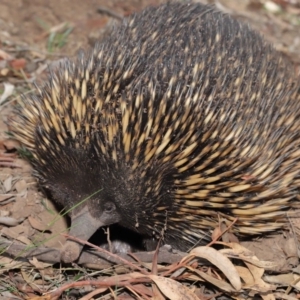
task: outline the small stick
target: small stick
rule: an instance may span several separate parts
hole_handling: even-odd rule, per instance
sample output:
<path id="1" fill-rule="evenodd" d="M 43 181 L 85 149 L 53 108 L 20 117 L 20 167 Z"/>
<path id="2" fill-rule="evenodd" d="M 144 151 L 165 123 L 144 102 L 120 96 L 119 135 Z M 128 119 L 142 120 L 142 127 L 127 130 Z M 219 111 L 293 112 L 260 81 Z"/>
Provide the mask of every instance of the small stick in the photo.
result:
<path id="1" fill-rule="evenodd" d="M 78 242 L 78 243 L 87 245 L 95 249 L 100 252 L 107 254 L 119 260 L 123 263 L 131 267 L 131 268 L 139 270 L 142 274 L 147 275 L 149 274 L 149 272 L 137 265 L 135 265 L 131 262 L 121 257 L 106 250 L 100 247 L 98 247 L 89 242 L 82 240 L 73 236 L 70 236 L 66 234 L 63 234 L 61 235 L 71 240 Z"/>
<path id="2" fill-rule="evenodd" d="M 97 9 L 97 12 L 100 14 L 105 14 L 111 17 L 115 18 L 119 20 L 122 20 L 123 18 L 123 16 L 114 11 L 113 11 L 108 8 L 103 6 L 99 6 Z"/>

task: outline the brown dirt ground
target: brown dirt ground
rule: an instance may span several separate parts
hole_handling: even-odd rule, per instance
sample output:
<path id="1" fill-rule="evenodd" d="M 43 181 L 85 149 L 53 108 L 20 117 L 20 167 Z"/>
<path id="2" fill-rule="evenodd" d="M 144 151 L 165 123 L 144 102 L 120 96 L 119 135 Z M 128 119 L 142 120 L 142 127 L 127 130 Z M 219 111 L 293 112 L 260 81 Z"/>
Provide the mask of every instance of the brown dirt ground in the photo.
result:
<path id="1" fill-rule="evenodd" d="M 41 80 L 45 77 L 47 64 L 54 63 L 63 56 L 72 56 L 81 48 L 86 48 L 105 35 L 106 28 L 114 22 L 118 22 L 118 16 L 125 16 L 150 4 L 155 5 L 162 1 L 156 0 L 130 0 L 126 1 L 118 0 L 109 1 L 97 0 L 53 0 L 49 1 L 41 0 L 0 0 L 0 97 L 6 89 L 4 84 L 9 83 L 14 87 L 13 93 L 0 104 L 0 163 L 0 195 L 1 213 L 0 218 L 8 216 L 18 221 L 18 225 L 9 227 L 5 225 L 0 227 L 1 235 L 10 240 L 17 240 L 25 245 L 43 240 L 46 247 L 60 248 L 65 238 L 57 234 L 67 228 L 66 221 L 61 218 L 51 226 L 51 231 L 47 230 L 47 224 L 51 222 L 57 213 L 53 205 L 38 189 L 29 164 L 17 156 L 15 151 L 16 143 L 8 139 L 6 133 L 8 129 L 5 123 L 12 110 L 17 95 L 21 92 L 25 92 L 32 88 L 32 80 Z M 248 22 L 274 44 L 277 49 L 285 54 L 295 66 L 295 70 L 300 74 L 300 1 L 279 0 L 275 1 L 243 0 L 222 0 L 218 1 L 201 1 L 214 3 L 222 10 L 241 20 Z M 298 266 L 298 255 L 293 234 L 289 232 L 279 232 L 271 239 L 267 238 L 259 239 L 253 242 L 244 243 L 245 247 L 252 250 L 259 259 L 277 262 L 277 271 L 288 273 L 294 268 Z M 21 298 L 23 294 L 30 295 L 39 294 L 35 288 L 21 290 L 20 285 L 14 284 L 18 291 L 9 289 L 5 283 L 11 281 L 10 286 L 17 282 L 28 282 L 23 275 L 8 273 L 6 268 L 5 272 L 0 270 L 0 295 L 5 299 L 9 299 L 13 294 Z M 9 263 L 7 257 L 0 255 L 0 264 Z M 65 33 L 67 37 L 57 40 Z M 97 11 L 100 7 L 101 13 Z M 107 14 L 104 9 L 108 10 Z"/>

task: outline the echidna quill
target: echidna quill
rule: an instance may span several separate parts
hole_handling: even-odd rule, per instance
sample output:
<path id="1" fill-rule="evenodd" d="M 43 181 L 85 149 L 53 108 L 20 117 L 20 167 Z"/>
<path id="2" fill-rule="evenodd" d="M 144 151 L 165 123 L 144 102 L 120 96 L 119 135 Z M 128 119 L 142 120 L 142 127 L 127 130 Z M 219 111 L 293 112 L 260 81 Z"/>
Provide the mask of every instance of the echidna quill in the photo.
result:
<path id="1" fill-rule="evenodd" d="M 50 191 L 54 201 L 68 209 L 89 198 L 70 212 L 72 223 L 71 235 L 87 240 L 100 227 L 115 223 L 149 237 L 163 237 L 164 242 L 185 251 L 195 244 L 206 243 L 220 216 L 230 222 L 239 218 L 232 230 L 239 236 L 255 235 L 274 231 L 287 225 L 286 210 L 299 207 L 300 167 L 300 103 L 297 79 L 288 63 L 255 31 L 209 6 L 198 4 L 168 3 L 155 8 L 149 8 L 128 18 L 103 42 L 87 53 L 81 54 L 74 60 L 67 60 L 50 77 L 47 83 L 34 94 L 24 97 L 22 108 L 17 111 L 22 120 L 11 123 L 12 130 L 16 137 L 33 155 L 32 164 L 41 185 Z M 76 260 L 81 253 L 81 245 L 68 240 L 62 251 L 62 261 L 69 262 Z"/>

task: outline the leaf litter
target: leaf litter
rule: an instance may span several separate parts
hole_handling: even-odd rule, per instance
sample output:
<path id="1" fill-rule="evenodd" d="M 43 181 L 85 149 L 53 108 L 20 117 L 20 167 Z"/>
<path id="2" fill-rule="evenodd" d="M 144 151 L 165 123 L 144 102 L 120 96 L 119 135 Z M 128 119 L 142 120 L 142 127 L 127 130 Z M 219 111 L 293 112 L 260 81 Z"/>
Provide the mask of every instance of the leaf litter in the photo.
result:
<path id="1" fill-rule="evenodd" d="M 52 203 L 37 189 L 36 183 L 32 176 L 29 164 L 20 158 L 15 151 L 18 145 L 11 139 L 7 139 L 8 128 L 4 122 L 10 114 L 12 106 L 17 105 L 19 93 L 28 93 L 33 89 L 32 82 L 45 80 L 50 65 L 55 68 L 62 56 L 75 54 L 74 50 L 106 35 L 104 27 L 110 25 L 111 19 L 119 20 L 121 16 L 127 15 L 149 4 L 156 5 L 159 1 L 146 0 L 139 4 L 132 0 L 124 2 L 119 0 L 113 7 L 101 0 L 98 7 L 88 8 L 85 3 L 78 4 L 78 15 L 83 17 L 84 11 L 88 11 L 85 19 L 78 20 L 59 8 L 58 2 L 54 0 L 46 9 L 38 3 L 34 3 L 25 10 L 14 8 L 15 2 L 5 7 L 5 2 L 0 4 L 0 24 L 3 17 L 1 13 L 8 9 L 13 20 L 20 20 L 19 27 L 13 28 L 7 21 L 0 31 L 0 182 L 1 225 L 0 286 L 0 294 L 7 299 L 178 299 L 298 299 L 300 287 L 299 252 L 298 242 L 300 227 L 295 217 L 289 216 L 291 229 L 268 239 L 261 238 L 252 242 L 238 242 L 230 231 L 230 227 L 220 223 L 220 227 L 215 230 L 212 243 L 208 246 L 196 247 L 188 253 L 183 253 L 164 246 L 151 253 L 135 253 L 127 255 L 104 253 L 104 249 L 92 247 L 99 254 L 83 253 L 81 261 L 68 267 L 59 265 L 59 249 L 65 240 L 68 227 L 65 219 L 60 217 Z M 221 10 L 249 23 L 264 34 L 275 46 L 281 52 L 291 59 L 300 76 L 300 42 L 299 38 L 300 2 L 287 0 L 257 1 L 219 0 L 214 2 Z M 36 14 L 29 9 L 40 10 L 48 26 L 37 31 L 37 22 L 28 23 L 26 34 L 23 33 L 24 27 L 19 15 Z M 53 22 L 54 15 L 60 16 Z M 6 218 L 2 224 L 1 217 Z M 218 241 L 221 235 L 223 242 Z M 104 259 L 99 258 L 100 253 Z"/>

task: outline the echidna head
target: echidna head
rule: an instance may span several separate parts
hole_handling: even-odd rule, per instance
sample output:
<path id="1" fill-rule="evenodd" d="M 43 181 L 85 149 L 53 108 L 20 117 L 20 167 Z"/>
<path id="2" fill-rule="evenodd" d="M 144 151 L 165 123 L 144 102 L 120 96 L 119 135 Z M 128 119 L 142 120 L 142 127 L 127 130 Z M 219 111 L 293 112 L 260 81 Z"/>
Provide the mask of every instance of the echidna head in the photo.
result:
<path id="1" fill-rule="evenodd" d="M 148 236 L 154 234 L 159 235 L 166 222 L 166 211 L 171 210 L 169 173 L 164 172 L 171 169 L 165 165 L 154 161 L 150 164 L 135 168 L 131 164 L 127 164 L 121 153 L 119 161 L 115 164 L 109 157 L 99 157 L 91 146 L 89 150 L 66 148 L 60 148 L 60 158 L 50 159 L 49 152 L 39 152 L 39 160 L 34 163 L 42 184 L 51 194 L 54 200 L 67 210 L 70 210 L 69 215 L 71 219 L 71 229 L 69 235 L 74 236 L 83 240 L 88 240 L 98 228 L 118 223 L 127 228 Z M 80 253 L 82 247 L 77 243 L 69 241 L 65 244 L 62 254 L 62 261 L 69 262 L 76 260 Z"/>

